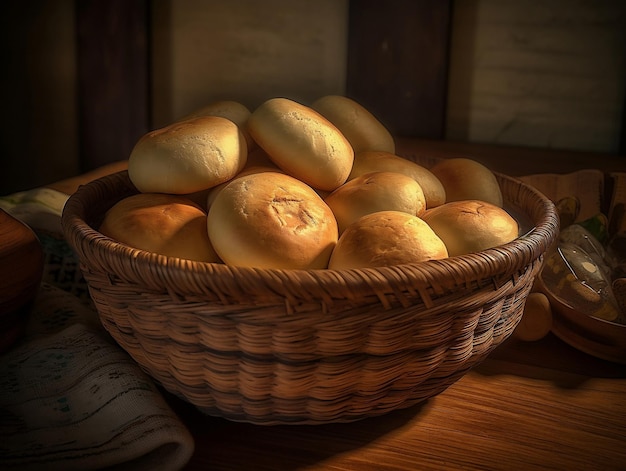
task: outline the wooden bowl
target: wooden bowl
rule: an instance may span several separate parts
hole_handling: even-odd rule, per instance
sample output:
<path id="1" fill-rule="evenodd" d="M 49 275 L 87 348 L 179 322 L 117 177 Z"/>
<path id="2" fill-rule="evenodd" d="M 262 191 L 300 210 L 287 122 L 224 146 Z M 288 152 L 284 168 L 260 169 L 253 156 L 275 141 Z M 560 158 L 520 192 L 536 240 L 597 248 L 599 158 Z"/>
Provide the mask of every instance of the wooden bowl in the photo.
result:
<path id="1" fill-rule="evenodd" d="M 0 352 L 6 351 L 18 340 L 23 332 L 28 316 L 28 310 L 38 291 L 43 274 L 44 264 L 44 252 L 36 235 L 29 227 L 0 208 Z"/>

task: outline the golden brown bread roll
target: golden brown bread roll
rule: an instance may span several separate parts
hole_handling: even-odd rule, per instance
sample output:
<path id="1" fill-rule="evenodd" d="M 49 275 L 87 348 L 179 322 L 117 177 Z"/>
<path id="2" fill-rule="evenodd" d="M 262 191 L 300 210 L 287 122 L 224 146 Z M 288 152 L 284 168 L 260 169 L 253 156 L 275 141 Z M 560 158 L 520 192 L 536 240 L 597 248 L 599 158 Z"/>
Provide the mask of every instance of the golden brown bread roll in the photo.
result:
<path id="1" fill-rule="evenodd" d="M 446 196 L 444 187 L 435 175 L 426 168 L 414 162 L 391 153 L 380 151 L 364 151 L 356 154 L 352 170 L 349 177 L 350 180 L 360 175 L 376 171 L 384 171 L 402 173 L 413 178 L 420 184 L 426 199 L 427 208 L 438 206 L 446 201 Z"/>
<path id="2" fill-rule="evenodd" d="M 520 340 L 529 342 L 539 340 L 544 337 L 551 331 L 553 320 L 552 308 L 549 300 L 545 294 L 538 292 L 530 292 L 526 298 L 523 316 L 512 335 Z"/>
<path id="3" fill-rule="evenodd" d="M 207 221 L 208 233 L 217 253 L 227 265 L 262 268 L 307 269 L 326 268 L 331 253 L 337 241 L 338 235 L 337 223 L 331 210 L 310 186 L 286 174 L 273 172 L 251 174 L 234 179 L 217 194 L 209 210 Z"/>
<path id="4" fill-rule="evenodd" d="M 186 120 L 203 116 L 218 116 L 226 118 L 232 121 L 236 124 L 242 127 L 244 126 L 251 113 L 247 107 L 241 103 L 233 100 L 218 100 L 195 110 L 187 115 L 179 121 Z"/>
<path id="5" fill-rule="evenodd" d="M 391 172 L 371 172 L 357 177 L 347 182 L 325 197 L 325 201 L 333 212 L 337 221 L 340 234 L 353 222 L 362 216 L 378 211 L 389 210 L 401 211 L 414 215 L 420 215 L 425 209 L 426 204 L 424 194 L 419 184 L 412 178 L 404 174 Z"/>
<path id="6" fill-rule="evenodd" d="M 418 217 L 400 211 L 381 211 L 363 216 L 352 224 L 342 233 L 332 254 L 329 263 L 329 269 L 377 267 L 420 262 L 428 260 L 447 258 L 448 254 L 444 243 L 425 222 Z"/>
<path id="7" fill-rule="evenodd" d="M 311 107 L 325 117 L 339 129 L 348 140 L 356 153 L 367 150 L 384 151 L 395 154 L 395 143 L 391 134 L 383 124 L 368 110 L 359 103 L 347 97 L 338 95 L 328 95 L 318 99 L 312 103 Z"/>
<path id="8" fill-rule="evenodd" d="M 251 113 L 247 107 L 241 103 L 233 100 L 219 100 L 210 103 L 194 111 L 178 121 L 186 120 L 203 116 L 217 116 L 227 118 L 236 124 L 242 131 L 247 140 L 248 150 L 255 148 L 255 143 L 245 129 L 247 121 Z"/>
<path id="9" fill-rule="evenodd" d="M 450 256 L 460 255 L 477 252 L 510 242 L 519 236 L 519 227 L 517 221 L 507 212 L 503 209 L 490 203 L 476 200 L 452 201 L 428 210 L 422 215 L 422 219 L 428 223 L 434 231 L 445 243 Z"/>
<path id="10" fill-rule="evenodd" d="M 465 200 L 479 200 L 488 202 L 500 207 L 503 205 L 503 198 L 499 184 L 493 172 L 488 168 L 482 164 L 472 159 L 459 157 L 441 160 L 429 169 L 437 177 L 444 187 L 446 194 L 446 202 Z"/>
<path id="11" fill-rule="evenodd" d="M 248 121 L 248 131 L 258 145 L 265 150 L 273 162 L 288 174 L 319 190 L 332 191 L 346 181 L 351 170 L 355 154 L 350 144 L 343 134 L 328 120 L 311 108 L 286 98 L 274 98 L 266 101 L 253 111 Z"/>
<path id="12" fill-rule="evenodd" d="M 140 192 L 151 193 L 187 194 L 207 189 L 230 179 L 242 169 L 247 160 L 247 146 L 245 138 L 238 126 L 227 118 L 214 116 L 205 116 L 175 123 L 148 133 L 141 137 L 131 152 L 128 163 L 129 177 Z"/>
<path id="13" fill-rule="evenodd" d="M 211 245 L 206 228 L 207 215 L 199 205 L 182 196 L 163 194 L 140 193 L 121 200 L 107 211 L 99 229 L 102 234 L 131 247 L 163 255 L 205 262 L 221 262 Z"/>
<path id="14" fill-rule="evenodd" d="M 256 173 L 272 172 L 279 173 L 283 173 L 281 170 L 272 166 L 246 166 L 242 171 L 237 174 L 234 178 L 228 181 L 214 187 L 208 190 L 205 197 L 204 204 L 207 209 L 210 208 L 218 193 L 233 180 L 237 178 Z"/>

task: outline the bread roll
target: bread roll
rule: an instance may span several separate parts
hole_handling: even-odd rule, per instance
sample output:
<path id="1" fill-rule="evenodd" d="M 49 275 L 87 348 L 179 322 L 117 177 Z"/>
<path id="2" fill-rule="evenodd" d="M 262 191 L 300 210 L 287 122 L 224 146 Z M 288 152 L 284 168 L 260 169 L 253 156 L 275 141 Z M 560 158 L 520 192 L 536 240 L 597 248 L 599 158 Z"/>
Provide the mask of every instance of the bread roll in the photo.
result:
<path id="1" fill-rule="evenodd" d="M 310 186 L 288 175 L 274 172 L 252 174 L 234 179 L 217 194 L 209 210 L 207 221 L 208 233 L 216 251 L 226 264 L 245 267 L 291 269 L 309 269 L 326 268 L 329 258 L 338 238 L 337 224 L 331 210 Z"/>
<path id="2" fill-rule="evenodd" d="M 332 254 L 329 263 L 329 268 L 333 269 L 377 267 L 420 262 L 428 260 L 447 258 L 448 254 L 445 245 L 441 240 L 425 222 L 418 217 L 400 211 L 382 211 L 363 216 L 351 225 L 342 233 Z"/>
<path id="3" fill-rule="evenodd" d="M 271 171 L 282 173 L 285 173 L 278 167 L 277 167 L 262 148 L 256 146 L 253 150 L 248 152 L 248 156 L 244 168 L 229 180 L 209 189 L 206 193 L 204 203 L 208 209 L 216 194 L 231 181 L 236 178 L 250 174 Z"/>
<path id="4" fill-rule="evenodd" d="M 351 170 L 354 158 L 353 150 L 349 142 L 337 128 L 325 118 L 311 108 L 286 98 L 273 98 L 265 102 L 253 111 L 248 121 L 248 131 L 259 146 L 265 150 L 275 164 L 288 174 L 306 183 L 316 189 L 332 191 L 345 182 Z"/>
<path id="5" fill-rule="evenodd" d="M 101 233 L 119 242 L 135 248 L 168 256 L 204 262 L 221 262 L 211 245 L 206 228 L 207 215 L 202 208 L 187 198 L 175 195 L 140 193 L 121 200 L 108 210 L 99 229 Z"/>
<path id="6" fill-rule="evenodd" d="M 247 140 L 248 150 L 254 149 L 255 145 L 254 141 L 245 129 L 247 121 L 251 113 L 247 107 L 241 103 L 233 100 L 218 100 L 198 109 L 178 121 L 186 120 L 203 116 L 217 116 L 227 118 L 236 124 L 242 131 Z"/>
<path id="7" fill-rule="evenodd" d="M 502 207 L 503 203 L 503 198 L 501 190 L 497 180 L 493 172 L 488 168 L 482 164 L 472 159 L 459 157 L 461 158 L 451 158 L 440 161 L 429 169 L 439 180 L 445 189 L 447 202 L 466 200 L 481 200 Z"/>
<path id="8" fill-rule="evenodd" d="M 232 121 L 239 126 L 244 126 L 251 113 L 247 107 L 241 103 L 231 100 L 219 100 L 210 103 L 186 115 L 182 120 L 186 120 L 204 116 L 218 116 L 226 118 Z"/>
<path id="9" fill-rule="evenodd" d="M 552 309 L 549 300 L 545 294 L 538 292 L 530 292 L 526 298 L 523 315 L 520 321 L 513 332 L 513 336 L 518 339 L 523 341 L 530 342 L 539 340 L 545 337 L 552 330 L 553 318 Z"/>
<path id="10" fill-rule="evenodd" d="M 359 103 L 347 97 L 338 95 L 327 95 L 316 100 L 311 107 L 325 117 L 339 129 L 348 140 L 356 153 L 367 150 L 384 151 L 395 154 L 395 143 L 391 134 L 383 124 L 371 113 Z"/>
<path id="11" fill-rule="evenodd" d="M 128 163 L 128 170 L 131 181 L 141 192 L 154 193 L 187 194 L 207 189 L 230 179 L 242 169 L 247 160 L 247 145 L 244 137 L 238 126 L 228 119 L 215 116 L 205 116 L 179 122 L 148 133 L 141 137 L 132 151 Z"/>
<path id="12" fill-rule="evenodd" d="M 425 209 L 426 202 L 423 192 L 419 184 L 412 178 L 404 174 L 391 172 L 371 172 L 357 177 L 345 183 L 325 198 L 325 202 L 329 205 L 337 220 L 340 234 L 353 222 L 362 216 L 378 211 L 389 210 L 401 211 L 414 215 L 420 215 Z"/>
<path id="13" fill-rule="evenodd" d="M 207 210 L 213 203 L 218 193 L 234 179 L 256 173 L 272 172 L 283 173 L 281 170 L 272 166 L 246 166 L 242 171 L 237 174 L 234 178 L 228 181 L 214 187 L 209 190 L 206 194 L 204 203 Z"/>
<path id="14" fill-rule="evenodd" d="M 477 252 L 507 243 L 518 237 L 519 229 L 517 221 L 507 212 L 503 209 L 490 203 L 476 200 L 454 201 L 428 210 L 422 215 L 422 219 L 428 223 L 434 231 L 445 243 L 450 256 L 460 255 Z"/>
<path id="15" fill-rule="evenodd" d="M 446 200 L 446 196 L 444 187 L 434 174 L 424 167 L 414 162 L 391 153 L 380 151 L 364 151 L 355 154 L 354 164 L 349 177 L 349 180 L 366 173 L 377 171 L 384 171 L 402 173 L 415 179 L 419 184 L 422 189 L 425 196 L 427 208 L 434 207 L 443 204 Z"/>

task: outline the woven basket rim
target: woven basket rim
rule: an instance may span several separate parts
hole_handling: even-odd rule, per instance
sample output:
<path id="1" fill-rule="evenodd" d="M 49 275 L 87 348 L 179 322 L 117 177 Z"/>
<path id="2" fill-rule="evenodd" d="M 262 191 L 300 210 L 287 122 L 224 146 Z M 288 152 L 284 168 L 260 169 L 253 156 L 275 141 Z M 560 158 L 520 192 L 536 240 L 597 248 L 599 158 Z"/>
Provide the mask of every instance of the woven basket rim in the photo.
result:
<path id="1" fill-rule="evenodd" d="M 509 277 L 523 269 L 543 254 L 552 244 L 558 233 L 558 217 L 554 204 L 536 189 L 518 179 L 494 172 L 500 183 L 516 185 L 519 192 L 523 192 L 537 204 L 532 228 L 512 242 L 480 252 L 435 260 L 391 266 L 366 268 L 305 270 L 301 269 L 265 269 L 179 259 L 137 249 L 117 242 L 103 235 L 92 226 L 95 217 L 101 217 L 103 213 L 93 215 L 94 208 L 93 201 L 99 201 L 102 194 L 109 194 L 111 185 L 124 187 L 124 191 L 115 196 L 114 201 L 138 191 L 130 181 L 127 169 L 97 179 L 81 186 L 69 198 L 62 213 L 62 225 L 65 236 L 82 259 L 85 255 L 83 245 L 87 244 L 89 252 L 96 252 L 106 258 L 121 258 L 134 264 L 138 267 L 147 265 L 162 268 L 169 272 L 183 271 L 186 276 L 197 276 L 200 281 L 209 277 L 220 277 L 222 284 L 232 280 L 264 278 L 274 280 L 271 286 L 278 286 L 282 283 L 297 284 L 306 292 L 307 287 L 331 284 L 339 279 L 349 287 L 362 288 L 364 281 L 372 291 L 389 289 L 388 281 L 390 277 L 406 280 L 405 289 L 415 290 L 416 284 L 425 290 L 429 287 L 452 289 L 455 284 L 462 286 L 473 280 L 498 276 Z"/>

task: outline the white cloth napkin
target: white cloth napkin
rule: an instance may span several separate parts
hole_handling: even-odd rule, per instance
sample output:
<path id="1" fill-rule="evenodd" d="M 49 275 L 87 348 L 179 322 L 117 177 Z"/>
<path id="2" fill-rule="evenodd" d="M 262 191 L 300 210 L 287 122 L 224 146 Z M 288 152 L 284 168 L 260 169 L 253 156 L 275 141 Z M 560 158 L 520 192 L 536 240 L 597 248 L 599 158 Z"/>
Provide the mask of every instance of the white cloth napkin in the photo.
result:
<path id="1" fill-rule="evenodd" d="M 38 470 L 92 470 L 96 469 L 143 470 L 182 470 L 194 452 L 194 441 L 189 431 L 167 403 L 153 382 L 124 350 L 119 347 L 102 327 L 91 302 L 74 255 L 60 233 L 60 213 L 68 196 L 51 190 L 34 190 L 0 198 L 0 207 L 32 227 L 40 237 L 45 255 L 43 282 L 31 309 L 25 334 L 20 342 L 0 356 L 0 469 Z"/>
<path id="2" fill-rule="evenodd" d="M 87 470 L 107 468 L 141 470 L 173 470 L 183 468 L 193 454 L 194 442 L 189 432 L 165 401 L 152 381 L 125 352 L 118 347 L 98 325 L 95 312 L 71 295 L 53 286 L 43 284 L 33 307 L 25 339 L 18 345 L 0 357 L 0 469 L 11 468 L 29 470 Z"/>

